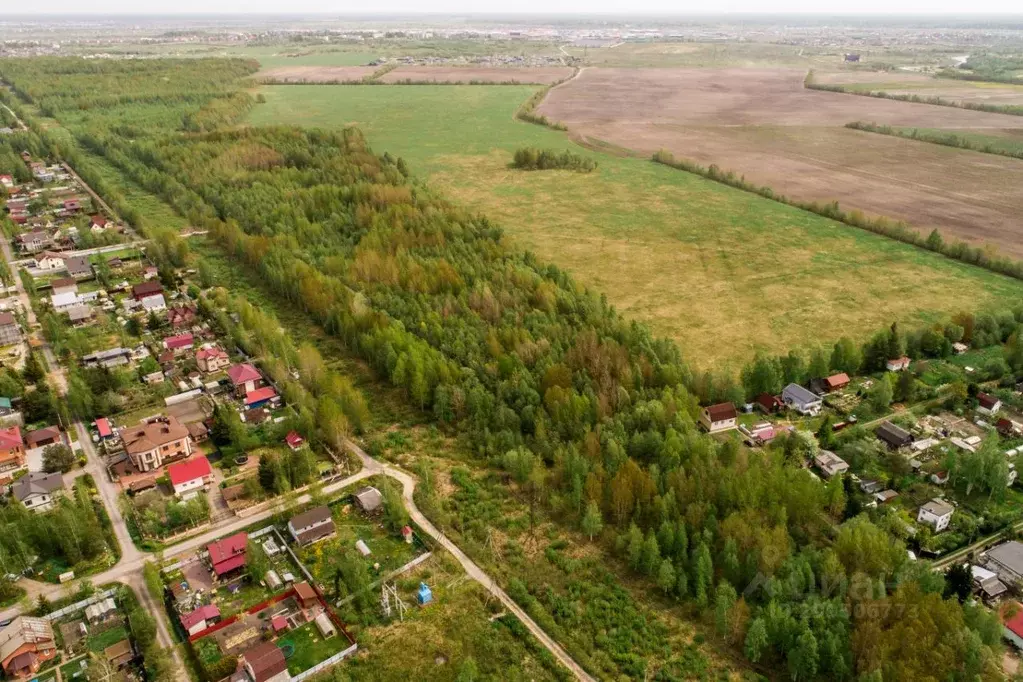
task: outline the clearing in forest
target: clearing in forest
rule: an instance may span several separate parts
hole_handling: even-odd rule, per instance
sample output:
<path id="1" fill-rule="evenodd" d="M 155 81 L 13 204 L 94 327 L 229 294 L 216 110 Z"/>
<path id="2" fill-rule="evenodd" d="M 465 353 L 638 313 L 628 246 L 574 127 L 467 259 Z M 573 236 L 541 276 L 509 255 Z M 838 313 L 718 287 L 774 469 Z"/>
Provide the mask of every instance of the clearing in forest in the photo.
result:
<path id="1" fill-rule="evenodd" d="M 249 121 L 255 124 L 284 123 L 322 127 L 361 126 L 375 151 L 402 156 L 438 190 L 495 220 L 517 241 L 572 273 L 578 281 L 605 294 L 624 314 L 649 324 L 655 333 L 675 339 L 690 362 L 699 367 L 734 368 L 760 350 L 777 352 L 848 336 L 859 339 L 894 319 L 910 324 L 939 319 L 954 311 L 994 306 L 1023 294 L 1022 283 L 639 158 L 602 154 L 575 147 L 600 163 L 595 173 L 515 171 L 507 166 L 515 149 L 526 146 L 561 150 L 574 148 L 566 134 L 514 120 L 514 111 L 536 88 L 524 86 L 295 86 L 262 87 L 267 102 L 254 108 Z"/>

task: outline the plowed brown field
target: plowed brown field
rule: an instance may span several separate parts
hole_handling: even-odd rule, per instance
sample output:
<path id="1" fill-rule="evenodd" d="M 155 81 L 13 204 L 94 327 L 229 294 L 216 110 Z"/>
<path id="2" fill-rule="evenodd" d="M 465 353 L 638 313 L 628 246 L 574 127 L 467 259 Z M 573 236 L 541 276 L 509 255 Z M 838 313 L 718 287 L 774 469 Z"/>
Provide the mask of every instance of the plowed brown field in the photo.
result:
<path id="1" fill-rule="evenodd" d="M 386 83 L 396 83 L 407 80 L 443 83 L 458 83 L 481 82 L 496 83 L 549 84 L 565 79 L 573 73 L 573 69 L 568 67 L 442 67 L 420 66 L 402 66 L 383 75 L 379 81 Z"/>
<path id="2" fill-rule="evenodd" d="M 837 201 L 845 208 L 900 219 L 925 232 L 938 227 L 943 234 L 975 243 L 989 243 L 1014 257 L 1023 257 L 1023 161 L 847 129 L 843 124 L 858 120 L 901 126 L 987 131 L 1023 128 L 1022 117 L 803 89 L 803 70 L 782 69 L 585 69 L 578 77 L 552 90 L 538 112 L 566 124 L 575 135 L 594 138 L 648 154 L 664 148 L 678 156 L 736 171 L 749 180 L 802 200 Z"/>

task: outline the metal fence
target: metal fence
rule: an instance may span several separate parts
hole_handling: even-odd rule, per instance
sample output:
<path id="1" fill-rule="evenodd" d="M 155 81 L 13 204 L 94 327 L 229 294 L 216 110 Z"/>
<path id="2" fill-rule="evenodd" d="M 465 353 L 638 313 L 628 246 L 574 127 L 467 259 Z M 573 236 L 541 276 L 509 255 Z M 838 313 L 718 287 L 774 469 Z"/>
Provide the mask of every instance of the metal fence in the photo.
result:
<path id="1" fill-rule="evenodd" d="M 56 620 L 64 616 L 81 610 L 86 607 L 110 597 L 115 596 L 117 592 L 116 588 L 112 588 L 96 594 L 88 598 L 44 615 L 43 618 L 49 621 Z"/>

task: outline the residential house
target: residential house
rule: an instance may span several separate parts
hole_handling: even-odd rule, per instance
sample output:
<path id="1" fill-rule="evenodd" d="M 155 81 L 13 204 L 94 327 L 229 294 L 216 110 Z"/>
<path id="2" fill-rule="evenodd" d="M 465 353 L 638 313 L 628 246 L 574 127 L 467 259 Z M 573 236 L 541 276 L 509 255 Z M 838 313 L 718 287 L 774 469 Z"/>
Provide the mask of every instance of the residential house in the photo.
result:
<path id="1" fill-rule="evenodd" d="M 1023 435 L 1023 424 L 1006 418 L 1000 418 L 996 424 L 996 428 L 999 434 L 1005 438 L 1016 438 Z"/>
<path id="2" fill-rule="evenodd" d="M 92 269 L 91 265 L 86 257 L 75 256 L 66 258 L 64 262 L 66 271 L 70 277 L 77 278 L 92 276 Z"/>
<path id="3" fill-rule="evenodd" d="M 194 343 L 194 338 L 192 332 L 187 332 L 164 338 L 163 343 L 164 348 L 173 351 L 177 356 L 191 349 Z"/>
<path id="4" fill-rule="evenodd" d="M 51 293 L 55 295 L 70 292 L 77 294 L 78 292 L 78 283 L 74 278 L 68 277 L 55 280 L 51 283 Z"/>
<path id="5" fill-rule="evenodd" d="M 128 664 L 135 656 L 129 639 L 124 639 L 104 649 L 103 655 L 108 665 L 116 671 Z"/>
<path id="6" fill-rule="evenodd" d="M 300 449 L 305 443 L 305 439 L 296 431 L 291 431 L 285 436 L 285 441 L 289 448 L 293 451 Z"/>
<path id="7" fill-rule="evenodd" d="M 954 512 L 954 507 L 949 503 L 943 500 L 935 498 L 921 506 L 918 511 L 917 522 L 927 524 L 933 527 L 935 532 L 940 532 L 947 528 Z"/>
<path id="8" fill-rule="evenodd" d="M 196 313 L 194 307 L 183 305 L 177 305 L 168 309 L 167 314 L 167 319 L 172 329 L 185 329 L 190 327 L 195 323 L 196 317 Z"/>
<path id="9" fill-rule="evenodd" d="M 77 293 L 70 291 L 64 291 L 60 293 L 55 293 L 51 295 L 50 300 L 51 305 L 56 312 L 66 312 L 72 308 L 82 304 Z"/>
<path id="10" fill-rule="evenodd" d="M 756 397 L 755 402 L 756 407 L 766 414 L 770 415 L 778 412 L 784 409 L 785 404 L 780 397 L 768 393 L 764 393 Z"/>
<path id="11" fill-rule="evenodd" d="M 117 613 L 117 605 L 113 597 L 108 597 L 92 604 L 88 606 L 83 610 L 87 621 L 91 624 L 100 623 L 106 621 L 112 617 Z"/>
<path id="12" fill-rule="evenodd" d="M 19 426 L 16 425 L 0 429 L 0 483 L 9 482 L 13 477 L 14 473 L 26 468 L 25 450 L 21 432 Z"/>
<path id="13" fill-rule="evenodd" d="M 1002 406 L 1001 400 L 994 396 L 984 392 L 978 392 L 977 397 L 978 405 L 977 412 L 985 415 L 992 416 L 998 413 Z"/>
<path id="14" fill-rule="evenodd" d="M 826 478 L 830 478 L 834 476 L 848 471 L 849 465 L 842 459 L 833 452 L 826 450 L 821 450 L 814 458 L 815 465 L 820 469 Z"/>
<path id="15" fill-rule="evenodd" d="M 64 444 L 63 434 L 58 426 L 53 425 L 27 432 L 25 435 L 25 441 L 28 449 L 33 449 L 56 444 Z"/>
<path id="16" fill-rule="evenodd" d="M 362 488 L 354 493 L 355 504 L 364 512 L 373 512 L 380 508 L 382 504 L 382 495 L 379 490 L 372 486 L 368 486 Z"/>
<path id="17" fill-rule="evenodd" d="M 132 286 L 132 295 L 135 300 L 140 302 L 147 298 L 163 294 L 163 286 L 159 283 L 151 280 Z"/>
<path id="18" fill-rule="evenodd" d="M 147 314 L 160 312 L 166 310 L 166 300 L 162 294 L 156 294 L 158 295 L 149 296 L 141 300 L 141 309 Z"/>
<path id="19" fill-rule="evenodd" d="M 930 479 L 933 484 L 941 486 L 947 484 L 949 479 L 949 475 L 948 471 L 941 470 L 930 475 Z"/>
<path id="20" fill-rule="evenodd" d="M 791 383 L 784 388 L 782 395 L 782 399 L 785 405 L 805 416 L 815 416 L 819 414 L 823 406 L 823 402 L 821 398 L 799 384 Z"/>
<path id="21" fill-rule="evenodd" d="M 211 570 L 218 579 L 244 567 L 246 563 L 246 549 L 248 536 L 244 531 L 207 545 L 207 551 Z"/>
<path id="22" fill-rule="evenodd" d="M 895 359 L 889 359 L 886 364 L 886 369 L 889 371 L 903 371 L 909 369 L 912 360 L 908 356 L 903 356 Z"/>
<path id="23" fill-rule="evenodd" d="M 196 352 L 196 362 L 199 370 L 205 373 L 211 373 L 219 371 L 225 368 L 231 363 L 228 354 L 219 347 L 214 346 L 207 348 L 203 348 Z"/>
<path id="24" fill-rule="evenodd" d="M 845 373 L 838 373 L 824 379 L 824 384 L 827 391 L 831 392 L 840 390 L 846 388 L 850 382 L 849 376 Z"/>
<path id="25" fill-rule="evenodd" d="M 182 459 L 189 456 L 192 451 L 187 429 L 173 416 L 164 416 L 127 428 L 121 429 L 120 433 L 125 449 L 135 468 L 142 473 L 160 468 L 167 462 Z"/>
<path id="26" fill-rule="evenodd" d="M 710 433 L 720 432 L 737 428 L 738 422 L 738 415 L 735 407 L 733 403 L 728 402 L 709 406 L 702 409 L 700 415 L 700 424 Z"/>
<path id="27" fill-rule="evenodd" d="M 271 386 L 266 386 L 247 393 L 244 400 L 244 403 L 247 410 L 258 409 L 266 407 L 276 407 L 280 405 L 281 400 L 275 389 Z"/>
<path id="28" fill-rule="evenodd" d="M 65 311 L 72 325 L 77 327 L 88 324 L 93 319 L 93 312 L 91 307 L 86 305 L 76 305 L 69 308 Z"/>
<path id="29" fill-rule="evenodd" d="M 970 567 L 974 589 L 982 598 L 985 602 L 990 605 L 998 601 L 1008 590 L 1007 586 L 998 578 L 997 573 L 980 566 L 972 565 Z"/>
<path id="30" fill-rule="evenodd" d="M 952 348 L 955 355 L 962 355 L 966 353 L 969 348 L 966 344 L 960 342 L 952 343 Z"/>
<path id="31" fill-rule="evenodd" d="M 875 431 L 875 435 L 891 449 L 896 450 L 911 444 L 913 439 L 910 433 L 888 421 L 884 421 Z"/>
<path id="32" fill-rule="evenodd" d="M 77 199 L 67 199 L 62 202 L 62 207 L 65 213 L 71 214 L 72 213 L 76 213 L 82 209 L 81 202 Z"/>
<path id="33" fill-rule="evenodd" d="M 185 425 L 194 444 L 204 442 L 209 439 L 209 430 L 205 423 L 200 421 L 198 422 L 190 422 Z"/>
<path id="34" fill-rule="evenodd" d="M 998 545 L 988 550 L 982 556 L 988 569 L 995 571 L 1006 584 L 1015 584 L 1023 581 L 1023 543 L 1013 540 Z"/>
<path id="35" fill-rule="evenodd" d="M 20 250 L 27 253 L 34 253 L 39 251 L 52 244 L 52 239 L 45 231 L 39 230 L 34 231 L 18 235 L 15 240 L 18 245 Z M 9 201 L 8 206 L 11 206 Z"/>
<path id="36" fill-rule="evenodd" d="M 26 678 L 38 672 L 42 664 L 54 658 L 57 654 L 57 648 L 50 620 L 26 616 L 18 616 L 0 631 L 0 665 L 9 678 Z"/>
<path id="37" fill-rule="evenodd" d="M 143 270 L 142 274 L 145 281 L 154 280 L 158 278 L 159 274 L 158 268 L 154 266 L 146 266 Z"/>
<path id="38" fill-rule="evenodd" d="M 100 214 L 95 214 L 90 216 L 90 222 L 89 227 L 94 231 L 104 231 L 108 223 L 108 221 L 106 217 Z"/>
<path id="39" fill-rule="evenodd" d="M 109 421 L 106 417 L 96 418 L 94 423 L 97 430 L 98 437 L 102 442 L 110 439 L 115 435 Z"/>
<path id="40" fill-rule="evenodd" d="M 35 259 L 35 267 L 40 270 L 46 271 L 61 270 L 65 268 L 65 262 L 64 258 L 61 254 L 51 251 L 46 251 Z"/>
<path id="41" fill-rule="evenodd" d="M 110 349 L 96 352 L 83 356 L 81 361 L 84 367 L 97 367 L 110 368 L 125 365 L 130 363 L 132 355 L 131 350 L 127 348 L 118 347 Z"/>
<path id="42" fill-rule="evenodd" d="M 312 544 L 334 536 L 336 532 L 335 526 L 330 508 L 324 505 L 311 509 L 295 516 L 289 521 L 288 526 L 289 531 L 296 542 L 303 546 Z"/>
<path id="43" fill-rule="evenodd" d="M 184 499 L 193 498 L 198 491 L 213 481 L 212 470 L 208 459 L 203 455 L 190 460 L 174 464 L 166 469 L 175 494 Z"/>
<path id="44" fill-rule="evenodd" d="M 242 397 L 254 391 L 262 385 L 262 376 L 257 369 L 248 363 L 239 363 L 228 368 L 227 373 L 232 385 L 236 397 Z"/>
<path id="45" fill-rule="evenodd" d="M 282 651 L 274 641 L 265 641 L 243 652 L 240 658 L 241 668 L 249 682 L 286 682 L 290 679 L 285 658 Z"/>
<path id="46" fill-rule="evenodd" d="M 209 604 L 200 607 L 186 614 L 182 614 L 180 618 L 181 624 L 190 637 L 191 636 L 203 631 L 220 620 L 221 614 L 219 609 L 216 605 Z"/>
<path id="47" fill-rule="evenodd" d="M 8 174 L 0 175 L 0 186 L 2 186 L 7 190 L 12 190 L 15 184 L 13 176 Z"/>
<path id="48" fill-rule="evenodd" d="M 5 417 L 12 415 L 16 412 L 13 407 L 11 399 L 7 397 L 0 397 L 0 418 Z"/>
<path id="49" fill-rule="evenodd" d="M 47 511 L 54 506 L 57 492 L 64 489 L 62 475 L 58 472 L 53 473 L 29 472 L 15 481 L 12 486 L 12 494 L 15 499 L 28 509 L 37 512 Z"/>
<path id="50" fill-rule="evenodd" d="M 1013 610 L 1015 611 L 1014 615 L 1003 622 L 1003 637 L 1015 646 L 1017 650 L 1023 650 L 1023 605 L 1015 604 Z"/>
<path id="51" fill-rule="evenodd" d="M 20 342 L 22 338 L 21 329 L 14 315 L 8 312 L 0 312 L 0 346 L 12 345 Z"/>
<path id="52" fill-rule="evenodd" d="M 891 489 L 886 489 L 874 494 L 875 501 L 879 504 L 883 504 L 893 499 L 898 496 L 897 492 Z"/>

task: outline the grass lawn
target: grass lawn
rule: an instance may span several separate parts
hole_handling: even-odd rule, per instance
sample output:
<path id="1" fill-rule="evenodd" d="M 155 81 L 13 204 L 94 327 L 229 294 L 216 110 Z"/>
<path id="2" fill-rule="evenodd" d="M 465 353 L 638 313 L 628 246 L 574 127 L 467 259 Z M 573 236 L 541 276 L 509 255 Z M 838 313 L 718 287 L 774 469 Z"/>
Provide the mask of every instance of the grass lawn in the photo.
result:
<path id="1" fill-rule="evenodd" d="M 294 645 L 294 652 L 287 661 L 289 674 L 293 676 L 340 652 L 349 646 L 348 640 L 339 632 L 333 636 L 325 639 L 320 633 L 315 624 L 310 622 L 296 629 L 287 632 L 277 642 L 279 646 L 283 646 L 287 641 Z"/>
<path id="2" fill-rule="evenodd" d="M 98 653 L 102 653 L 107 648 L 129 637 L 125 626 L 121 624 L 104 631 L 97 635 L 90 635 L 88 639 L 88 646 L 90 651 Z"/>
<path id="3" fill-rule="evenodd" d="M 61 679 L 65 682 L 69 682 L 75 679 L 84 678 L 88 664 L 88 656 L 83 656 L 63 665 L 60 668 Z"/>
<path id="4" fill-rule="evenodd" d="M 571 272 L 580 282 L 603 294 L 626 315 L 648 323 L 656 333 L 676 340 L 691 363 L 700 368 L 735 369 L 758 351 L 778 352 L 835 340 L 844 334 L 860 340 L 894 320 L 910 325 L 937 321 L 956 311 L 996 307 L 1023 294 L 1022 283 L 642 159 L 599 153 L 575 146 L 565 133 L 513 120 L 515 109 L 535 90 L 529 86 L 311 86 L 263 86 L 267 102 L 254 108 L 249 123 L 340 127 L 358 123 L 375 150 L 405 157 L 415 172 L 449 197 L 496 220 L 518 243 Z M 522 172 L 507 168 L 514 149 L 525 146 L 573 150 L 596 158 L 601 166 L 589 175 L 567 171 Z"/>

